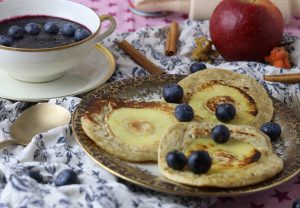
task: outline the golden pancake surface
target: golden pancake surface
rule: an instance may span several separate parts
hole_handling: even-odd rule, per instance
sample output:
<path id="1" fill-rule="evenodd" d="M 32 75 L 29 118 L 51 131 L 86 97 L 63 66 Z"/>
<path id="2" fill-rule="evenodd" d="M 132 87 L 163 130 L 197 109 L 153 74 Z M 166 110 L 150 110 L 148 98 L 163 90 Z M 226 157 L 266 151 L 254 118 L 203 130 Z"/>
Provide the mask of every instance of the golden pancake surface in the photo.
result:
<path id="1" fill-rule="evenodd" d="M 184 101 L 193 107 L 196 115 L 202 119 L 202 121 L 213 122 L 219 122 L 215 115 L 215 111 L 218 104 L 228 103 L 235 106 L 237 113 L 234 119 L 228 123 L 232 124 L 249 125 L 258 127 L 259 129 L 262 124 L 271 120 L 273 116 L 273 104 L 265 89 L 254 79 L 246 75 L 236 73 L 222 69 L 205 69 L 207 70 L 200 71 L 188 76 L 179 82 L 184 90 Z"/>
<path id="2" fill-rule="evenodd" d="M 248 76 L 221 69 L 207 69 L 188 76 L 178 83 L 184 90 L 183 102 L 191 105 L 195 113 L 195 120 L 201 122 L 179 122 L 174 115 L 176 104 L 154 101 L 149 102 L 143 101 L 135 101 L 116 99 L 97 99 L 90 103 L 88 111 L 81 119 L 82 128 L 87 135 L 91 139 L 100 147 L 114 156 L 126 161 L 134 162 L 157 161 L 162 175 L 173 181 L 194 186 L 231 187 L 239 187 L 257 183 L 267 179 L 280 172 L 283 167 L 282 160 L 273 153 L 270 139 L 258 130 L 262 124 L 271 120 L 273 116 L 273 104 L 264 88 L 254 79 Z M 206 174 L 196 174 L 186 168 L 182 171 L 173 170 L 166 164 L 166 156 L 168 152 L 178 150 L 182 152 L 188 157 L 193 151 L 204 150 L 208 152 L 212 158 L 213 163 L 211 169 Z M 234 119 L 225 125 L 231 130 L 232 138 L 225 144 L 217 144 L 210 137 L 210 132 L 213 127 L 221 122 L 215 116 L 216 106 L 223 103 L 228 103 L 235 106 L 237 113 Z"/>
<path id="3" fill-rule="evenodd" d="M 175 105 L 161 102 L 143 102 L 119 100 L 103 100 L 99 99 L 94 101 L 90 105 L 89 110 L 84 117 L 81 117 L 82 127 L 84 131 L 95 143 L 108 152 L 124 160 L 137 162 L 150 161 L 157 161 L 157 154 L 159 142 L 170 125 L 178 123 L 173 114 Z"/>
<path id="4" fill-rule="evenodd" d="M 194 186 L 217 187 L 239 187 L 257 183 L 270 178 L 280 172 L 283 168 L 283 161 L 277 155 L 273 153 L 272 146 L 268 138 L 254 127 L 241 125 L 226 125 L 229 129 L 231 133 L 231 138 L 227 143 L 223 144 L 217 143 L 209 137 L 211 130 L 217 123 L 208 123 L 190 122 L 182 124 L 176 124 L 170 127 L 161 141 L 159 147 L 159 156 L 158 163 L 161 173 L 167 178 L 176 182 Z M 208 172 L 204 174 L 197 174 L 192 172 L 187 165 L 183 170 L 175 170 L 169 167 L 165 158 L 169 152 L 176 151 L 183 152 L 188 159 L 191 153 L 199 150 L 207 151 L 212 159 L 212 165 Z"/>

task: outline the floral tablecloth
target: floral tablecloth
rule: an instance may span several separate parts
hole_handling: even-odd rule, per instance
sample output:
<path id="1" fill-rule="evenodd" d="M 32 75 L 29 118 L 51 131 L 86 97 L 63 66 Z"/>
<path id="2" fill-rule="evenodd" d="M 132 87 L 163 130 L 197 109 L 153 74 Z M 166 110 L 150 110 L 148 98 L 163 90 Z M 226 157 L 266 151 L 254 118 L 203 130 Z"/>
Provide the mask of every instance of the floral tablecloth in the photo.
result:
<path id="1" fill-rule="evenodd" d="M 169 24 L 173 20 L 180 22 L 184 21 L 188 15 L 176 13 L 163 17 L 144 17 L 138 16 L 130 12 L 125 1 L 117 0 L 75 0 L 92 8 L 101 15 L 105 10 L 105 13 L 112 15 L 116 18 L 118 24 L 116 32 L 133 32 L 142 27 L 147 26 L 161 26 Z M 272 190 L 256 194 L 248 195 L 243 197 L 227 198 L 220 198 L 213 208 L 239 208 L 243 207 L 248 208 L 285 208 L 290 207 L 295 198 L 300 198 L 300 175 L 287 183 Z M 285 32 L 291 35 L 300 36 L 300 17 L 293 17 L 290 22 L 285 28 Z M 128 76 L 133 76 L 129 74 Z"/>
<path id="2" fill-rule="evenodd" d="M 300 175 L 290 181 L 271 190 L 241 197 L 227 198 L 219 198 L 216 203 L 215 198 L 202 198 L 178 197 L 158 193 L 129 184 L 125 184 L 95 164 L 83 151 L 74 140 L 70 126 L 63 126 L 35 136 L 32 141 L 26 148 L 12 145 L 0 151 L 0 207 L 101 207 L 108 208 L 122 207 L 126 208 L 135 207 L 196 207 L 233 208 L 237 207 L 254 208 L 284 208 L 291 207 L 293 200 L 300 197 Z M 111 50 L 117 59 L 117 69 L 110 81 L 136 76 L 145 75 L 145 71 L 139 67 L 115 46 L 115 42 L 125 38 L 143 52 L 156 64 L 164 67 L 168 73 L 177 73 L 188 74 L 191 60 L 185 56 L 193 46 L 193 37 L 201 35 L 208 36 L 207 29 L 208 21 L 201 22 L 189 21 L 184 22 L 181 26 L 184 31 L 181 35 L 182 45 L 178 55 L 170 58 L 162 57 L 163 47 L 160 38 L 165 36 L 166 29 L 150 27 L 139 30 L 138 29 L 145 26 L 160 26 L 165 25 L 174 20 L 182 23 L 188 16 L 184 14 L 173 14 L 165 17 L 155 18 L 147 18 L 134 15 L 128 10 L 126 1 L 122 0 L 76 0 L 90 7 L 100 14 L 109 14 L 115 16 L 118 26 L 115 33 L 126 32 L 106 39 L 103 44 Z M 258 79 L 266 88 L 271 95 L 288 104 L 293 105 L 293 97 L 299 95 L 299 85 L 270 84 L 261 80 L 263 73 L 276 73 L 273 67 L 263 65 L 263 64 L 239 62 L 231 63 L 226 63 L 220 60 L 211 65 L 229 69 L 233 68 L 240 73 L 246 73 Z M 12 102 L 0 99 L 0 132 L 1 138 L 10 139 L 9 126 L 22 111 L 30 105 L 30 103 Z M 57 188 L 52 184 L 59 171 L 67 168 L 72 168 L 78 173 L 81 184 Z M 72 113 L 81 99 L 74 97 L 67 97 L 48 101 L 63 106 Z M 40 171 L 43 177 L 44 184 L 40 184 L 23 174 L 30 169 Z M 295 35 L 300 35 L 298 28 L 299 21 L 296 17 L 286 28 L 286 32 Z M 300 55 L 295 52 L 294 57 L 298 64 Z M 299 41 L 289 49 L 294 50 L 296 46 L 300 47 Z M 300 68 L 294 68 L 293 71 L 300 72 Z"/>

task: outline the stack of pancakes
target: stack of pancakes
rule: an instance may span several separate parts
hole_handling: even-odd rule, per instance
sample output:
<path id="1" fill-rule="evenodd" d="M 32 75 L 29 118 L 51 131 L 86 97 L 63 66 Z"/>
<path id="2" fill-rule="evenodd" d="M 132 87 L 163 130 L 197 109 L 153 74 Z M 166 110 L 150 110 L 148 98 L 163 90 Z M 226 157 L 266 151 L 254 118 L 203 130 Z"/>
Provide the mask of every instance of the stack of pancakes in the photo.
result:
<path id="1" fill-rule="evenodd" d="M 175 104 L 160 102 L 143 102 L 108 99 L 104 100 L 96 100 L 90 104 L 89 111 L 81 119 L 83 130 L 95 143 L 113 155 L 123 160 L 135 162 L 157 161 L 161 172 L 164 176 L 176 182 L 196 186 L 227 187 L 238 187 L 261 182 L 279 173 L 283 168 L 283 162 L 273 151 L 270 139 L 258 129 L 262 124 L 270 121 L 273 116 L 273 104 L 265 90 L 256 80 L 248 76 L 220 69 L 206 69 L 186 77 L 178 83 L 184 90 L 184 96 L 183 101 L 193 107 L 196 116 L 192 122 L 179 122 L 174 115 Z M 187 169 L 179 171 L 169 168 L 166 161 L 166 155 L 173 150 L 181 151 L 187 156 L 194 151 L 203 150 L 209 152 L 213 160 L 211 169 L 205 174 L 196 174 Z M 220 124 L 214 113 L 216 106 L 222 103 L 229 103 L 235 106 L 237 113 L 233 120 L 225 124 L 231 132 L 231 140 L 225 144 L 219 144 L 210 139 L 210 131 L 215 125 Z"/>

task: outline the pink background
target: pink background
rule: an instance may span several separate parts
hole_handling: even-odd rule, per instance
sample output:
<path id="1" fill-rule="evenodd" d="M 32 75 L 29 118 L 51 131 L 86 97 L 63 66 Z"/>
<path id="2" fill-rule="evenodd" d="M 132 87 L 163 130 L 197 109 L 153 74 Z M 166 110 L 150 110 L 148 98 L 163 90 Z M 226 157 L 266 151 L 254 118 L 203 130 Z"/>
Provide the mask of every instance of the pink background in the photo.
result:
<path id="1" fill-rule="evenodd" d="M 91 8 L 99 14 L 108 14 L 114 16 L 116 19 L 118 24 L 116 32 L 132 32 L 142 27 L 147 26 L 160 26 L 165 25 L 171 22 L 171 21 L 176 20 L 179 22 L 185 20 L 188 16 L 187 14 L 175 13 L 162 17 L 144 17 L 136 15 L 129 11 L 128 4 L 126 0 L 73 0 L 83 4 Z M 295 35 L 300 36 L 300 16 L 298 17 L 294 17 L 286 27 L 285 31 L 291 34 Z"/>
<path id="2" fill-rule="evenodd" d="M 174 13 L 167 16 L 153 18 L 137 16 L 129 11 L 127 0 L 74 0 L 89 7 L 99 14 L 108 14 L 114 16 L 117 22 L 117 28 L 115 32 L 133 32 L 137 29 L 146 26 L 162 26 L 170 23 L 171 21 L 176 20 L 179 22 L 184 21 L 188 17 L 187 14 Z M 212 207 L 217 208 L 287 208 L 292 207 L 292 203 L 296 198 L 300 198 L 300 175 L 299 175 L 288 182 L 273 189 L 266 191 L 241 197 L 227 198 L 219 198 L 218 202 Z M 300 36 L 300 17 L 294 17 L 291 21 L 289 25 L 287 25 L 285 31 L 293 35 Z"/>

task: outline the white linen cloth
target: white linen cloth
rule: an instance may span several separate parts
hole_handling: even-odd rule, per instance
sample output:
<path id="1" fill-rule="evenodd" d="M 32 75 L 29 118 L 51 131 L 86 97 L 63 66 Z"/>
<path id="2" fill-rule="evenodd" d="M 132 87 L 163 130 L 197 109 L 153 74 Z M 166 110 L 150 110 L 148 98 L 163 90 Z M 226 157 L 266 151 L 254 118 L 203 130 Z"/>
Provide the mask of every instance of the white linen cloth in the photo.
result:
<path id="1" fill-rule="evenodd" d="M 21 207 L 19 208 L 44 207 L 51 208 L 70 207 L 74 208 L 81 207 L 125 208 L 152 208 L 156 207 L 175 208 L 194 207 L 207 208 L 215 199 L 203 198 L 194 198 L 173 196 L 159 193 L 121 182 L 115 177 L 100 167 L 91 159 L 84 152 L 76 142 L 72 133 L 71 126 L 65 125 L 37 135 L 36 135 L 28 146 L 24 147 L 16 145 L 12 145 L 5 148 L 0 151 L 0 207 Z M 0 114 L 1 118 L 0 122 L 2 137 L 9 138 L 9 127 L 13 121 L 20 113 L 26 105 L 25 103 L 15 103 L 5 100 L 0 101 L 1 110 Z M 78 173 L 80 184 L 57 187 L 55 187 L 54 182 L 55 177 L 60 171 L 68 168 L 72 168 Z M 81 99 L 74 97 L 66 97 L 68 98 L 54 99 L 48 101 L 65 107 L 72 112 Z M 25 175 L 25 171 L 28 170 L 40 171 L 45 182 L 44 184 L 38 183 L 33 179 Z"/>
<path id="2" fill-rule="evenodd" d="M 71 128 L 67 125 L 59 127 L 35 136 L 27 147 L 12 145 L 0 150 L 0 207 L 73 207 L 81 207 L 128 208 L 132 207 L 141 208 L 153 208 L 157 207 L 172 208 L 190 207 L 204 208 L 208 207 L 215 202 L 216 198 L 203 198 L 181 197 L 159 193 L 132 185 L 121 181 L 100 167 L 87 156 L 75 141 Z M 138 66 L 123 52 L 116 46 L 117 42 L 125 38 L 151 60 L 169 73 L 189 74 L 189 67 L 193 61 L 189 58 L 190 52 L 194 45 L 194 38 L 203 35 L 208 37 L 208 21 L 198 22 L 189 20 L 182 24 L 178 54 L 172 57 L 164 57 L 164 46 L 166 34 L 166 28 L 143 28 L 131 34 L 127 33 L 120 34 L 106 39 L 103 44 L 111 50 L 117 60 L 117 70 L 109 82 L 130 77 L 148 75 L 145 71 Z M 211 65 L 207 64 L 208 67 L 224 68 L 249 75 L 258 79 L 267 90 L 270 95 L 292 106 L 295 98 L 299 93 L 299 84 L 289 85 L 262 81 L 263 74 L 283 73 L 283 71 L 273 67 L 253 62 L 224 62 L 220 57 Z M 9 128 L 12 123 L 30 103 L 12 102 L 1 98 L 0 103 L 0 140 L 10 139 Z M 65 186 L 57 188 L 52 184 L 55 177 L 62 169 L 71 168 L 78 173 L 81 184 Z M 49 102 L 58 104 L 73 112 L 81 99 L 74 97 L 51 99 Z M 41 184 L 24 174 L 26 168 L 40 171 L 46 183 Z M 295 52 L 295 47 L 300 48 L 297 41 L 288 48 L 292 53 L 294 63 L 300 63 L 299 52 Z M 300 68 L 296 67 L 289 72 L 300 72 Z"/>

